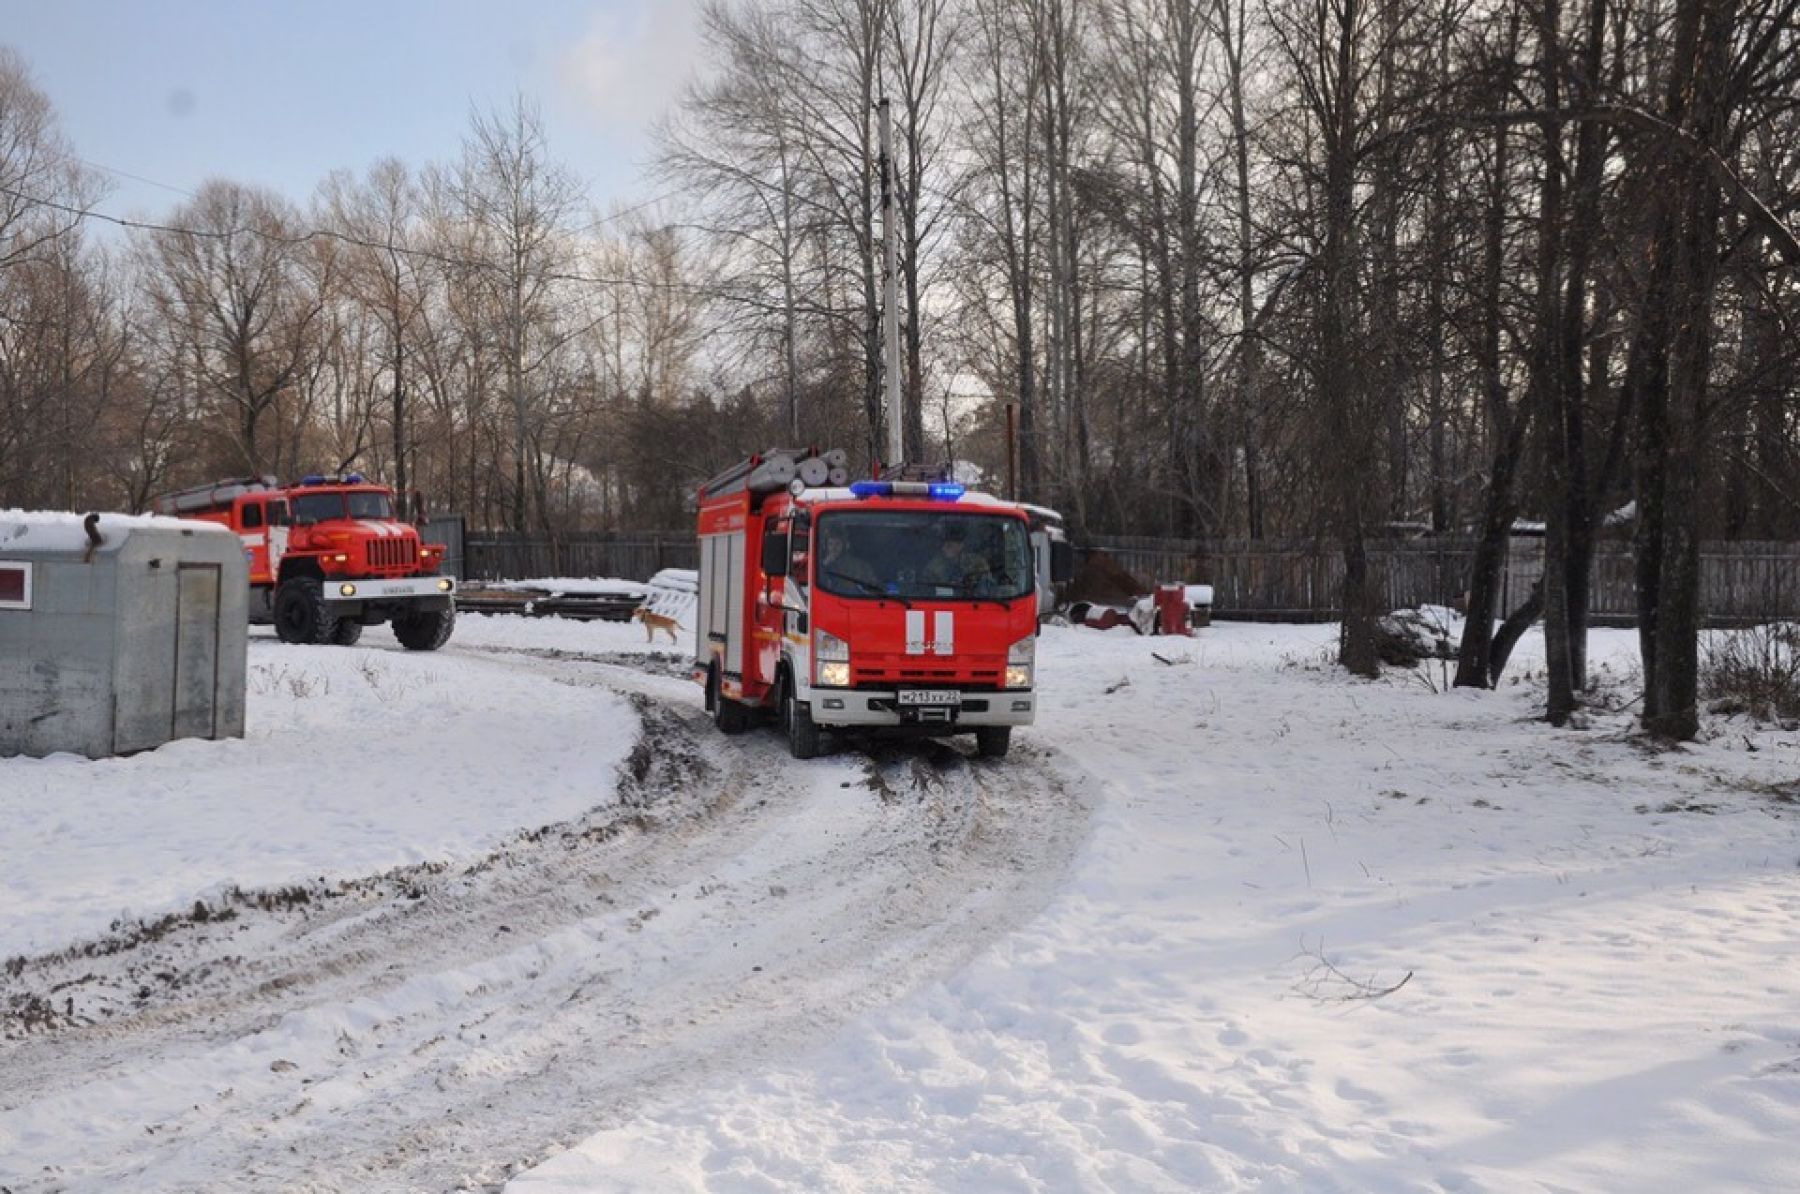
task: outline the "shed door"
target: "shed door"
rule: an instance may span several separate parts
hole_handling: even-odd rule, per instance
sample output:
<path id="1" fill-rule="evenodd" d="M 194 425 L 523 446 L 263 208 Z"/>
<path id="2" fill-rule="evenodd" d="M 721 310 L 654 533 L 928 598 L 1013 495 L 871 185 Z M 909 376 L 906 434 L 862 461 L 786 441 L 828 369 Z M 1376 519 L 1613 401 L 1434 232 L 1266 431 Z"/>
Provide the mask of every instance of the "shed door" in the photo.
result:
<path id="1" fill-rule="evenodd" d="M 172 737 L 216 737 L 216 729 L 220 619 L 221 567 L 217 564 L 182 564 L 178 566 L 179 591 L 177 604 Z"/>

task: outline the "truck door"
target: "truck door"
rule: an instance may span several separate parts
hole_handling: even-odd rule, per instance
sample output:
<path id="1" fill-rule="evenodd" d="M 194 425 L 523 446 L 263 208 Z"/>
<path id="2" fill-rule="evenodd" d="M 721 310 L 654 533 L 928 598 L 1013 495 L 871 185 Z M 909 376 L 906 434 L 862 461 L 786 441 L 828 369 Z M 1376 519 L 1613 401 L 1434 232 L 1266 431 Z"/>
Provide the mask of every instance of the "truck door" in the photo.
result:
<path id="1" fill-rule="evenodd" d="M 239 537 L 245 548 L 251 585 L 259 585 L 272 583 L 274 565 L 271 556 L 269 529 L 266 524 L 264 500 L 259 498 L 241 501 L 237 513 Z"/>
<path id="2" fill-rule="evenodd" d="M 268 561 L 271 578 L 279 575 L 280 562 L 287 549 L 289 538 L 289 507 L 285 498 L 272 498 L 268 504 Z"/>
<path id="3" fill-rule="evenodd" d="M 760 685 L 773 684 L 780 660 L 786 617 L 785 611 L 787 586 L 785 577 L 769 576 L 762 568 L 762 563 L 769 558 L 770 540 L 779 545 L 777 554 L 784 565 L 787 559 L 790 518 L 783 516 L 777 521 L 765 522 L 762 533 L 763 542 L 753 563 L 756 586 L 754 605 L 754 673 L 745 680 Z"/>

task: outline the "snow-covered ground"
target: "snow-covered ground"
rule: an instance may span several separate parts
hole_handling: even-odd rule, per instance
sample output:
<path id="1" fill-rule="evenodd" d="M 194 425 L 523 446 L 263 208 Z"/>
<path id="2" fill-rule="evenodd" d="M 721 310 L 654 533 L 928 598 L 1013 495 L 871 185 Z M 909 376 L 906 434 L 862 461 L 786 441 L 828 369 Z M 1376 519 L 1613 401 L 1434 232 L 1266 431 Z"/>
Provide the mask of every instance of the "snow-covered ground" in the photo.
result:
<path id="1" fill-rule="evenodd" d="M 1359 683 L 1324 665 L 1334 628 L 1216 624 L 1189 641 L 1050 629 L 1039 648 L 1045 712 L 1003 765 L 970 764 L 923 745 L 794 764 L 768 733 L 724 741 L 696 719 L 679 652 L 647 648 L 638 626 L 467 617 L 438 656 L 253 646 L 252 736 L 243 743 L 181 743 L 119 763 L 0 760 L 0 952 L 48 949 L 104 929 L 118 911 L 176 908 L 226 882 L 266 885 L 499 850 L 475 868 L 428 881 L 409 874 L 410 906 L 365 889 L 322 911 L 242 917 L 235 938 L 153 943 L 198 978 L 135 1009 L 116 982 L 80 983 L 81 959 L 0 983 L 69 982 L 42 1011 L 50 1026 L 0 1044 L 0 1186 L 24 1189 L 232 1185 L 354 1190 L 510 1183 L 521 1194 L 593 1190 L 1800 1189 L 1800 734 L 1714 720 L 1703 744 L 1657 753 L 1634 738 L 1628 709 L 1556 731 L 1534 720 L 1540 645 L 1527 638 L 1500 693 L 1449 691 L 1439 667 Z M 637 723 L 624 692 L 655 721 L 647 741 L 676 767 L 664 786 L 700 793 L 636 834 L 597 820 L 647 797 L 617 780 Z M 1631 697 L 1632 633 L 1594 632 L 1601 687 Z M 318 771 L 386 777 L 388 799 L 343 802 Z M 554 851 L 508 833 L 568 818 Z M 227 951 L 276 958 L 238 983 Z M 328 724 L 357 746 L 304 751 Z M 251 806 L 232 769 L 270 792 Z"/>
<path id="2" fill-rule="evenodd" d="M 1535 722 L 1529 683 L 1494 694 L 1433 690 L 1439 671 L 1367 685 L 1322 666 L 1335 629 L 1220 624 L 1188 643 L 1136 638 L 1128 630 L 1048 632 L 1042 650 L 1046 716 L 1031 738 L 1055 745 L 1098 803 L 1093 836 L 1051 907 L 952 977 L 862 1019 L 809 1054 L 703 1096 L 646 1109 L 516 1181 L 519 1194 L 598 1189 L 1311 1190 L 1800 1188 L 1800 850 L 1792 788 L 1800 758 L 1796 735 L 1733 727 L 1703 746 L 1656 755 L 1629 738 L 1626 718 L 1598 717 L 1586 731 L 1553 731 Z M 1631 633 L 1596 631 L 1596 661 L 1617 678 L 1635 658 Z M 1528 640 L 1514 667 L 1541 666 L 1541 647 Z"/>
<path id="3" fill-rule="evenodd" d="M 610 800 L 618 766 L 635 741 L 637 722 L 624 698 L 600 689 L 571 690 L 545 702 L 542 682 L 477 657 L 393 651 L 391 634 L 376 628 L 365 647 L 327 650 L 292 649 L 259 630 L 251 639 L 246 737 L 237 741 L 182 740 L 130 758 L 94 761 L 68 756 L 0 759 L 0 957 L 43 951 L 104 932 L 112 922 L 152 918 L 220 894 L 228 885 L 263 888 L 364 875 L 406 863 L 474 857 L 516 831 L 566 819 Z"/>

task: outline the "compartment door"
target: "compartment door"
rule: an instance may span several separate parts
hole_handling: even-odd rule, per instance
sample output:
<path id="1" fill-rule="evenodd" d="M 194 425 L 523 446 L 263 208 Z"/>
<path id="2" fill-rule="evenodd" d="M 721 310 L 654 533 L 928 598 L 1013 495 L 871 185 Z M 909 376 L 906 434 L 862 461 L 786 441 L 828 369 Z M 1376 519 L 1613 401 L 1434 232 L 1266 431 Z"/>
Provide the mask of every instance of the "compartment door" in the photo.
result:
<path id="1" fill-rule="evenodd" d="M 217 734 L 217 699 L 220 641 L 220 607 L 222 572 L 220 564 L 179 564 L 171 736 L 215 738 Z"/>

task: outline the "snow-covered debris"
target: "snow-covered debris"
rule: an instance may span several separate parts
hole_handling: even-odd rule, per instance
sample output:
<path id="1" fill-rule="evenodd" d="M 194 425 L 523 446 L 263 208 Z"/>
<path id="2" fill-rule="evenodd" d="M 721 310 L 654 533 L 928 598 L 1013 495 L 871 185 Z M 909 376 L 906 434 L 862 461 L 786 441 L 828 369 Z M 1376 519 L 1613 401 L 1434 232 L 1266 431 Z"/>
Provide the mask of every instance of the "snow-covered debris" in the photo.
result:
<path id="1" fill-rule="evenodd" d="M 609 596 L 644 597 L 647 586 L 643 583 L 613 578 L 579 577 L 553 577 L 491 582 L 489 587 L 556 596 Z"/>
<path id="2" fill-rule="evenodd" d="M 1159 610 L 1154 593 L 1139 597 L 1131 607 L 1128 614 L 1131 624 L 1141 634 L 1153 634 L 1157 625 Z M 1186 584 L 1184 596 L 1190 611 L 1210 611 L 1213 601 L 1213 586 L 1201 584 Z"/>
<path id="3" fill-rule="evenodd" d="M 1378 620 L 1379 649 L 1382 661 L 1390 666 L 1411 667 L 1426 659 L 1454 659 L 1460 638 L 1461 616 L 1447 607 L 1428 605 L 1410 609 L 1396 610 Z"/>

